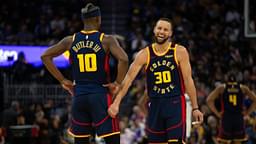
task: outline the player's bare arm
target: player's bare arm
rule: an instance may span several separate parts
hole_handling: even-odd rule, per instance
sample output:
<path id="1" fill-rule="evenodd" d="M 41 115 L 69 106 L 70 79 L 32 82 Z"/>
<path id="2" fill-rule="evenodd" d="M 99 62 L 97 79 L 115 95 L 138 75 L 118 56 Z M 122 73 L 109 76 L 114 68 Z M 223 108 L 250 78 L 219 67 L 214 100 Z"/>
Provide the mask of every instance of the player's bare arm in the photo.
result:
<path id="1" fill-rule="evenodd" d="M 105 50 L 106 51 L 110 51 L 110 52 L 118 61 L 118 65 L 117 74 L 115 82 L 107 83 L 109 84 L 105 84 L 102 86 L 108 87 L 108 88 L 113 96 L 113 98 L 114 98 L 119 89 L 120 84 L 124 78 L 126 73 L 128 69 L 128 57 L 124 50 L 123 49 L 119 44 L 115 37 L 111 35 L 104 35 L 104 37 L 102 43 Z"/>
<path id="2" fill-rule="evenodd" d="M 225 88 L 225 84 L 220 84 L 222 85 L 217 86 L 209 95 L 207 98 L 207 100 L 206 100 L 209 107 L 214 114 L 219 118 L 221 118 L 221 112 L 218 111 L 215 106 L 215 101 L 219 96 L 223 94 Z"/>
<path id="3" fill-rule="evenodd" d="M 144 114 L 147 115 L 148 113 L 147 105 L 149 100 L 148 93 L 147 95 L 147 90 L 145 90 L 143 95 L 139 98 L 138 104 Z"/>
<path id="4" fill-rule="evenodd" d="M 73 40 L 72 36 L 68 36 L 64 38 L 61 41 L 47 49 L 42 55 L 41 58 L 45 66 L 48 70 L 61 84 L 64 89 L 68 90 L 71 95 L 73 95 L 73 90 L 72 92 L 73 86 L 72 82 L 66 79 L 65 78 L 62 74 L 57 68 L 54 64 L 53 62 L 53 58 L 58 56 L 65 52 L 65 51 L 70 49 Z"/>
<path id="5" fill-rule="evenodd" d="M 252 91 L 246 86 L 241 84 L 241 86 L 240 84 L 241 89 L 245 95 L 247 95 L 250 99 L 251 101 L 252 99 L 252 104 L 251 105 L 247 111 L 246 114 L 250 115 L 255 109 L 256 105 L 256 94 Z"/>
<path id="6" fill-rule="evenodd" d="M 192 77 L 191 67 L 189 59 L 189 55 L 185 47 L 179 45 L 177 48 L 176 53 L 177 58 L 179 65 L 181 69 L 182 74 L 185 86 L 186 93 L 189 95 L 191 101 L 193 112 L 193 113 L 195 120 L 200 122 L 201 124 L 203 121 L 203 114 L 199 111 L 198 106 L 196 93 L 196 89 Z"/>
<path id="7" fill-rule="evenodd" d="M 121 83 L 124 78 L 126 73 L 128 69 L 128 57 L 124 50 L 123 49 L 119 44 L 117 40 L 111 35 L 105 35 L 103 39 L 103 44 L 106 45 L 106 46 L 114 57 L 118 60 L 118 71 L 117 75 L 116 80 L 117 83 Z"/>
<path id="8" fill-rule="evenodd" d="M 44 64 L 51 74 L 60 82 L 65 79 L 64 78 L 64 77 L 58 69 L 57 69 L 52 60 L 53 60 L 53 58 L 58 56 L 65 52 L 65 51 L 69 49 L 72 43 L 72 36 L 67 36 L 69 37 L 66 37 L 56 44 L 47 49 L 42 55 L 41 58 Z"/>
<path id="9" fill-rule="evenodd" d="M 146 49 L 142 49 L 136 56 L 135 59 L 129 68 L 129 69 L 124 79 L 121 84 L 120 89 L 120 90 L 117 95 L 112 105 L 110 106 L 108 111 L 110 116 L 113 117 L 115 117 L 119 110 L 119 106 L 121 102 L 122 99 L 127 92 L 132 82 L 135 78 L 142 67 L 147 64 L 147 61 L 148 53 Z"/>

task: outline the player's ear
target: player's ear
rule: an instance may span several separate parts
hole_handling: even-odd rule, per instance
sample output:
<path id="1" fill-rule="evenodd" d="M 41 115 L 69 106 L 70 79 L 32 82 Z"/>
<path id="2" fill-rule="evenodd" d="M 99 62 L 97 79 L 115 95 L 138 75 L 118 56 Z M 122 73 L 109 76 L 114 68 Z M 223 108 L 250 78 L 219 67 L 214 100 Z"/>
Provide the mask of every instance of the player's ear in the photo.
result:
<path id="1" fill-rule="evenodd" d="M 156 34 L 156 26 L 154 26 L 153 31 L 154 34 Z"/>
<path id="2" fill-rule="evenodd" d="M 174 31 L 170 30 L 169 37 L 170 39 L 172 36 L 173 32 Z"/>

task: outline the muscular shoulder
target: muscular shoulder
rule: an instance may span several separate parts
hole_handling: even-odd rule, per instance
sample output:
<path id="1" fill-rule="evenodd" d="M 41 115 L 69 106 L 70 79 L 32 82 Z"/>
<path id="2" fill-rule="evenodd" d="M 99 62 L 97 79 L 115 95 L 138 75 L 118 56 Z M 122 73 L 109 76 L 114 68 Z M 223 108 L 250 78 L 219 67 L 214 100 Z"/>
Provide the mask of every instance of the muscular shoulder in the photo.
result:
<path id="1" fill-rule="evenodd" d="M 244 94 L 245 93 L 248 91 L 249 91 L 249 87 L 245 85 L 241 84 L 240 83 L 240 87 Z"/>
<path id="2" fill-rule="evenodd" d="M 142 49 L 136 54 L 135 58 L 134 62 L 135 61 L 143 65 L 147 64 L 149 54 L 148 51 L 148 47 Z"/>
<path id="3" fill-rule="evenodd" d="M 212 93 L 213 93 L 217 96 L 216 97 L 223 94 L 225 89 L 225 84 L 220 84 L 216 86 Z"/>
<path id="4" fill-rule="evenodd" d="M 186 48 L 183 46 L 178 44 L 176 47 L 176 54 L 178 61 L 180 61 L 184 59 L 189 59 L 189 55 Z"/>
<path id="5" fill-rule="evenodd" d="M 65 37 L 62 39 L 68 42 L 73 42 L 73 36 L 70 35 Z"/>
<path id="6" fill-rule="evenodd" d="M 226 86 L 225 84 L 222 84 L 218 85 L 216 89 L 220 92 L 223 93 L 224 90 Z"/>
<path id="7" fill-rule="evenodd" d="M 149 55 L 148 51 L 148 47 L 146 47 L 142 49 L 136 54 L 136 57 L 145 58 L 147 58 L 148 54 Z"/>
<path id="8" fill-rule="evenodd" d="M 104 37 L 102 42 L 109 42 L 114 40 L 115 39 L 113 35 L 104 34 Z"/>
<path id="9" fill-rule="evenodd" d="M 117 41 L 113 35 L 110 35 L 104 34 L 104 36 L 102 40 L 102 44 L 105 49 L 108 50 L 110 45 L 116 44 L 117 42 Z"/>
<path id="10" fill-rule="evenodd" d="M 70 49 L 71 46 L 73 42 L 73 36 L 67 36 L 63 38 L 58 44 L 64 47 L 66 48 L 64 49 Z"/>
<path id="11" fill-rule="evenodd" d="M 107 45 L 117 42 L 116 38 L 114 37 L 116 36 L 104 34 L 104 36 L 102 42 L 103 44 L 107 44 Z"/>

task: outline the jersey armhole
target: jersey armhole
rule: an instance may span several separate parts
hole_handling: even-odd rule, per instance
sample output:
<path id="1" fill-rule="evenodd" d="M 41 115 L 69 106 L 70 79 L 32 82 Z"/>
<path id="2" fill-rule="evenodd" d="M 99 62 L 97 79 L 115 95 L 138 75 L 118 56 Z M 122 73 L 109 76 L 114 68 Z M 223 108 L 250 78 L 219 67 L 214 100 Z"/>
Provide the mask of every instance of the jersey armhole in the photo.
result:
<path id="1" fill-rule="evenodd" d="M 173 47 L 174 53 L 174 59 L 177 65 L 179 65 L 179 63 L 177 57 L 177 48 L 178 44 L 175 44 L 174 49 Z"/>
<path id="2" fill-rule="evenodd" d="M 146 47 L 146 50 L 148 54 L 147 57 L 147 62 L 145 66 L 145 71 L 146 71 L 150 62 L 150 54 L 149 47 Z"/>
<path id="3" fill-rule="evenodd" d="M 104 37 L 104 33 L 101 33 L 100 36 L 100 42 L 102 42 Z"/>
<path id="4" fill-rule="evenodd" d="M 72 37 L 72 42 L 74 42 L 76 35 L 76 33 L 74 33 Z"/>

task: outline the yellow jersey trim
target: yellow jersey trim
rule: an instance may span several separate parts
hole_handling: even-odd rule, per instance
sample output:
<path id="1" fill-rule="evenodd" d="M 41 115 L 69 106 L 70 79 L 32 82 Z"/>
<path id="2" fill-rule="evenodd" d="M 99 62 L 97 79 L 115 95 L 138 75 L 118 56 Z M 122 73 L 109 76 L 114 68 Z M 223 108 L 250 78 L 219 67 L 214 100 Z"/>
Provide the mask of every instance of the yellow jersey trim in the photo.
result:
<path id="1" fill-rule="evenodd" d="M 162 56 L 166 54 L 168 52 L 171 45 L 171 43 L 169 43 L 168 47 L 165 52 L 161 53 L 157 53 L 155 49 L 155 43 L 153 43 L 152 46 L 153 52 L 158 56 Z"/>
<path id="2" fill-rule="evenodd" d="M 121 133 L 119 132 L 115 132 L 107 134 L 99 136 L 98 135 L 99 138 L 103 138 L 114 135 L 119 134 Z"/>
<path id="3" fill-rule="evenodd" d="M 148 143 L 151 144 L 169 144 L 167 143 Z"/>
<path id="4" fill-rule="evenodd" d="M 169 142 L 178 142 L 178 139 L 171 139 L 169 140 L 167 141 Z"/>
<path id="5" fill-rule="evenodd" d="M 91 135 L 90 134 L 86 135 L 76 135 L 71 132 L 69 128 L 67 131 L 69 135 L 71 135 L 73 137 L 82 138 L 86 137 L 90 137 Z"/>
<path id="6" fill-rule="evenodd" d="M 102 42 L 104 35 L 104 33 L 101 33 L 100 38 L 100 42 Z"/>
<path id="7" fill-rule="evenodd" d="M 168 142 L 179 142 L 179 140 L 177 139 L 169 139 Z M 183 141 L 182 139 L 182 144 L 187 144 Z"/>
<path id="8" fill-rule="evenodd" d="M 76 34 L 73 34 L 72 41 L 74 42 Z"/>
<path id="9" fill-rule="evenodd" d="M 228 84 L 233 85 L 237 84 L 237 82 L 228 82 Z"/>
<path id="10" fill-rule="evenodd" d="M 177 65 L 179 65 L 179 63 L 177 57 L 177 44 L 175 44 L 174 48 L 172 48 L 174 51 L 174 59 Z"/>
<path id="11" fill-rule="evenodd" d="M 148 54 L 147 57 L 147 62 L 145 68 L 146 71 L 150 62 L 150 54 L 149 47 L 146 47 L 146 50 Z"/>
<path id="12" fill-rule="evenodd" d="M 81 33 L 88 34 L 94 33 L 99 31 L 97 30 L 89 30 L 91 31 L 82 30 Z"/>

